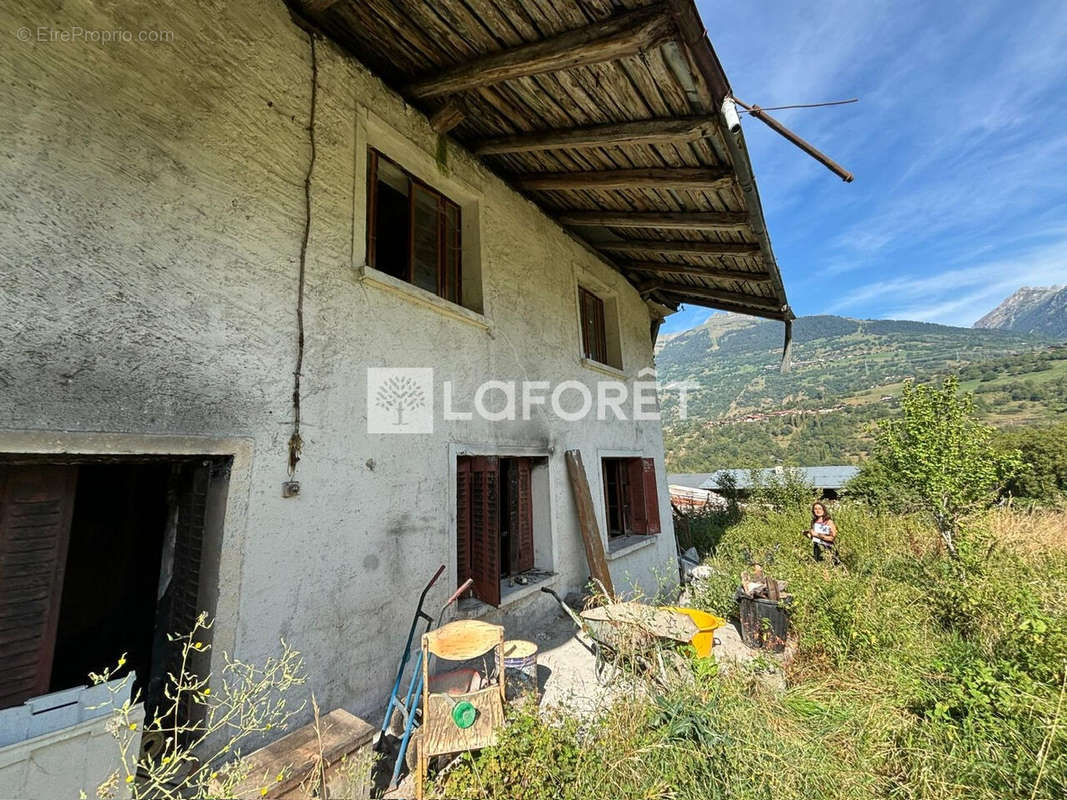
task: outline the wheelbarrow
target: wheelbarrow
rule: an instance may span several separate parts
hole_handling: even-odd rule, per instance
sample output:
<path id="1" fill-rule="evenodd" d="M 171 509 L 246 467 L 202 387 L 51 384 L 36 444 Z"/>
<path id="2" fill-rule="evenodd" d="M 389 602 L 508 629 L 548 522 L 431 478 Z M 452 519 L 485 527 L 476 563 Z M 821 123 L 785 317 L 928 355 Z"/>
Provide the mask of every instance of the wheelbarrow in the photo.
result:
<path id="1" fill-rule="evenodd" d="M 467 579 L 442 606 L 436 620 L 423 610 L 427 594 L 445 570 L 445 566 L 441 565 L 422 591 L 409 631 L 382 723 L 374 744 L 375 751 L 382 752 L 386 749 L 388 731 L 395 713 L 399 713 L 403 724 L 402 732 L 389 788 L 395 787 L 405 762 L 412 735 L 418 724 L 418 711 L 421 702 L 424 670 L 422 668 L 423 652 L 421 645 L 416 648 L 417 655 L 406 692 L 401 698 L 401 688 L 408 663 L 412 654 L 412 646 L 420 621 L 425 624 L 423 634 L 428 633 L 434 625 L 439 626 L 445 610 L 473 586 L 473 579 Z"/>
<path id="2" fill-rule="evenodd" d="M 630 665 L 640 672 L 651 675 L 664 685 L 668 682 L 669 669 L 663 658 L 663 645 L 672 642 L 689 644 L 700 631 L 699 626 L 688 616 L 671 609 L 661 609 L 633 602 L 612 603 L 578 613 L 573 610 L 551 589 L 543 586 L 542 591 L 552 595 L 579 630 L 579 640 L 594 656 L 594 674 L 599 684 L 607 685 L 615 679 L 626 658 L 631 661 Z"/>

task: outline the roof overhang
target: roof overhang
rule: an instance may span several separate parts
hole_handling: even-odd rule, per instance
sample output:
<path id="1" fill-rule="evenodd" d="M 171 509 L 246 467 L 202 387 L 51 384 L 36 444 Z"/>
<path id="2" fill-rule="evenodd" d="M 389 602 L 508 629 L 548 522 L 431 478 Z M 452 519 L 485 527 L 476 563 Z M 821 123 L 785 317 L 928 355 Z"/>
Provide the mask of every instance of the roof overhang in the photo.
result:
<path id="1" fill-rule="evenodd" d="M 540 0 L 287 0 L 299 17 L 359 59 L 428 116 L 436 131 L 449 134 L 623 274 L 649 301 L 675 309 L 682 302 L 785 321 L 793 318 L 773 253 L 742 132 L 726 129 L 719 108 L 732 92 L 692 0 Z"/>

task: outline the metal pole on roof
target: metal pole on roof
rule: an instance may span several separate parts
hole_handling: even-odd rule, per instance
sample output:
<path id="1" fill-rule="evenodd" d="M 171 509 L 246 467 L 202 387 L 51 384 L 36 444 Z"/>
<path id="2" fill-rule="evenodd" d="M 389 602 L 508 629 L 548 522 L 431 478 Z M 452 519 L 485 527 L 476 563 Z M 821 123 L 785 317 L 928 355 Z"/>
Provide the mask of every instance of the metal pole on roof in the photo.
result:
<path id="1" fill-rule="evenodd" d="M 757 105 L 749 105 L 734 97 L 727 97 L 723 105 L 723 112 L 729 130 L 734 134 L 741 127 L 737 115 L 736 109 L 732 109 L 733 118 L 736 122 L 736 129 L 732 126 L 730 117 L 727 113 L 727 107 L 735 103 L 743 108 L 759 120 L 820 162 L 846 182 L 852 182 L 854 178 L 853 174 L 773 118 Z"/>

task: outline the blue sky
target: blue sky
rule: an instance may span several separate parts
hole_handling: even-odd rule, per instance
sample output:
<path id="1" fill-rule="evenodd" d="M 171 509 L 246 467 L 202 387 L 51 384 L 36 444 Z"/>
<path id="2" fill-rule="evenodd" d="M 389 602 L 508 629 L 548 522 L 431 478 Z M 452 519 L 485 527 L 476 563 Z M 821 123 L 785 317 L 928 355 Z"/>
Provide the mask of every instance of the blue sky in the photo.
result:
<path id="1" fill-rule="evenodd" d="M 798 315 L 830 313 L 856 317 L 910 319 L 968 326 L 1020 286 L 1067 283 L 1067 3 L 1062 0 L 923 0 L 747 0 L 743 2 L 698 1 L 703 19 L 737 96 L 746 102 L 769 106 L 859 97 L 857 105 L 775 112 L 775 116 L 857 175 L 848 185 L 755 119 L 741 117 L 774 246 L 792 306 Z M 709 310 L 690 307 L 668 319 L 663 331 L 678 331 L 703 322 Z"/>

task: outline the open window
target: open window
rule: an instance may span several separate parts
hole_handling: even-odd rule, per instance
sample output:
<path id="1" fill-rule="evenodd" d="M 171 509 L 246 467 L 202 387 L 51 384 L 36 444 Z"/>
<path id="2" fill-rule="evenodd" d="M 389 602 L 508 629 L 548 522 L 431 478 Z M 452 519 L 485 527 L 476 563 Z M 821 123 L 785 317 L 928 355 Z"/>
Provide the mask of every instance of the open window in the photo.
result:
<path id="1" fill-rule="evenodd" d="M 416 178 L 376 150 L 370 148 L 368 170 L 368 264 L 375 269 L 412 284 L 457 304 L 463 304 L 461 228 L 461 210 L 459 205 Z"/>
<path id="2" fill-rule="evenodd" d="M 602 475 L 605 498 L 605 522 L 609 539 L 636 534 L 656 534 L 661 532 L 658 497 L 654 459 L 649 458 L 631 457 L 627 458 L 603 458 L 602 463 Z"/>
<path id="3" fill-rule="evenodd" d="M 0 710 L 38 696 L 88 684 L 88 672 L 113 667 L 125 653 L 125 670 L 137 673 L 133 690 L 141 692 L 149 716 L 162 700 L 167 673 L 179 671 L 179 652 L 166 634 L 189 632 L 201 611 L 213 612 L 203 585 L 204 568 L 213 569 L 216 561 L 208 552 L 217 544 L 228 475 L 228 459 L 151 457 L 113 458 L 70 463 L 41 462 L 30 456 L 16 456 L 0 464 Z"/>
<path id="4" fill-rule="evenodd" d="M 578 287 L 578 299 L 582 354 L 586 360 L 618 369 L 622 368 L 621 349 L 615 298 L 605 298 L 582 286 Z"/>
<path id="5" fill-rule="evenodd" d="M 538 471 L 546 469 L 545 459 L 524 457 L 462 456 L 457 459 L 457 574 L 460 585 L 469 578 L 474 579 L 473 594 L 480 600 L 494 606 L 500 604 L 504 582 L 534 569 L 546 543 L 535 541 L 535 503 Z"/>

